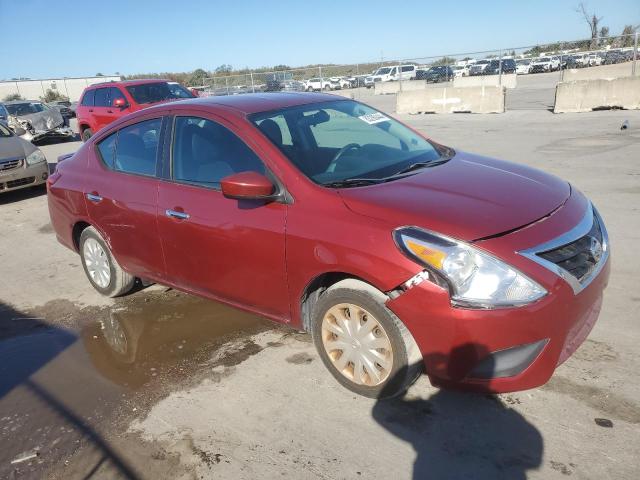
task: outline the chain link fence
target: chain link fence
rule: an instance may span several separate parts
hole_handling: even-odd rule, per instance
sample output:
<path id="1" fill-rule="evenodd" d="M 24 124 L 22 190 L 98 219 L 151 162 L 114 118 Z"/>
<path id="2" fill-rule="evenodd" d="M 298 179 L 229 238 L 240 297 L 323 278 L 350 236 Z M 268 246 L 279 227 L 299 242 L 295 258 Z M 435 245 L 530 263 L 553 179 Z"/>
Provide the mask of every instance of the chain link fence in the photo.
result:
<path id="1" fill-rule="evenodd" d="M 206 78 L 199 89 L 202 96 L 281 91 L 319 91 L 330 92 L 356 98 L 372 94 L 381 84 L 395 82 L 389 93 L 415 87 L 416 82 L 432 85 L 450 84 L 460 77 L 495 76 L 490 80 L 499 85 L 509 86 L 503 75 L 526 75 L 557 72 L 557 77 L 551 76 L 551 80 L 555 82 L 565 80 L 565 72 L 572 71 L 572 78 L 589 78 L 587 74 L 581 75 L 573 74 L 576 70 L 608 65 L 612 76 L 640 75 L 638 44 L 638 32 L 630 35 L 616 36 L 557 42 L 549 44 L 427 56 L 415 58 L 394 59 L 339 65 L 318 65 L 299 68 L 268 71 L 264 69 L 250 70 L 228 75 L 217 75 Z"/>

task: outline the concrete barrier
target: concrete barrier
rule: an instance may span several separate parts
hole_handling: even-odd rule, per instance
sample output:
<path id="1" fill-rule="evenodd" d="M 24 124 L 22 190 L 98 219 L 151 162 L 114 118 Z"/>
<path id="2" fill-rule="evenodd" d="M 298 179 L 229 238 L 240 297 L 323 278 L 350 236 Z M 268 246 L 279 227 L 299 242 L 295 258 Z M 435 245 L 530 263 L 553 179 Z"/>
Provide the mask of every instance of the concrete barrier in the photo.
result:
<path id="1" fill-rule="evenodd" d="M 632 74 L 632 62 L 626 62 L 624 63 L 589 67 L 577 69 L 568 69 L 563 72 L 562 81 L 566 82 L 578 80 L 611 79 L 629 76 Z"/>
<path id="2" fill-rule="evenodd" d="M 497 75 L 489 75 L 469 76 L 455 77 L 453 81 L 453 87 L 459 87 L 496 86 L 502 86 L 511 89 L 516 88 L 517 84 L 517 78 L 516 74 L 505 74 L 501 76 Z"/>
<path id="3" fill-rule="evenodd" d="M 610 80 L 603 79 L 593 80 L 582 80 L 558 83 L 556 90 L 554 113 L 586 112 L 599 109 L 613 108 L 634 109 L 640 109 L 640 77 L 624 77 Z"/>
<path id="4" fill-rule="evenodd" d="M 401 91 L 411 91 L 422 90 L 428 87 L 425 80 L 412 80 L 410 81 L 403 81 L 401 86 L 399 82 L 379 82 L 374 85 L 374 94 L 376 95 L 395 94 Z"/>
<path id="5" fill-rule="evenodd" d="M 492 86 L 458 88 L 454 87 L 439 87 L 429 88 L 419 91 L 407 91 L 399 92 L 397 96 L 396 113 L 456 113 L 460 112 L 477 113 L 503 113 L 505 109 L 505 97 L 506 91 L 504 87 Z"/>

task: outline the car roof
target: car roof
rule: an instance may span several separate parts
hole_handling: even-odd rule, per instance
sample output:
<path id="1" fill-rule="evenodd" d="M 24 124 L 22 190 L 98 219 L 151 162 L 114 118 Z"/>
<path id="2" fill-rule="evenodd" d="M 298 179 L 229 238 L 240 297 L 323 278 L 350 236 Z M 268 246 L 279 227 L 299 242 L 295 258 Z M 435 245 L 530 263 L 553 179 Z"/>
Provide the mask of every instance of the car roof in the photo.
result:
<path id="1" fill-rule="evenodd" d="M 30 103 L 44 103 L 39 100 L 11 100 L 13 101 L 9 101 L 1 102 L 5 105 L 19 104 Z"/>
<path id="2" fill-rule="evenodd" d="M 161 109 L 171 109 L 177 106 L 185 106 L 219 108 L 225 108 L 232 109 L 247 115 L 255 113 L 263 112 L 296 106 L 317 103 L 332 101 L 345 101 L 349 99 L 335 95 L 320 93 L 282 92 L 269 92 L 267 93 L 252 93 L 224 96 L 217 96 L 203 97 L 173 102 L 166 103 L 150 108 Z"/>
<path id="3" fill-rule="evenodd" d="M 169 80 L 163 79 L 137 79 L 133 80 L 110 81 L 92 84 L 85 88 L 88 89 L 99 88 L 99 87 L 119 85 L 128 86 L 133 86 L 142 84 L 170 82 Z"/>

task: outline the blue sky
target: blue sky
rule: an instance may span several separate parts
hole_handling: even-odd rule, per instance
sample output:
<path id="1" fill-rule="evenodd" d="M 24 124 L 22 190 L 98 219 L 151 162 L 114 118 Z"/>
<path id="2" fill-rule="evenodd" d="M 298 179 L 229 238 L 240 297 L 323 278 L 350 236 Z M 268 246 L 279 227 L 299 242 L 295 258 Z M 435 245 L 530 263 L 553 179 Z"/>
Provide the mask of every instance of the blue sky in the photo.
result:
<path id="1" fill-rule="evenodd" d="M 408 58 L 492 49 L 588 37 L 588 27 L 575 11 L 578 0 L 496 1 L 459 0 L 455 1 L 349 0 L 212 1 L 196 0 L 113 0 L 106 2 L 66 0 L 0 0 L 0 78 L 23 77 L 38 78 L 120 73 L 126 74 L 171 71 L 190 71 L 197 68 L 213 69 L 220 64 L 255 67 L 282 64 L 294 66 L 316 63 L 351 63 L 389 58 Z M 589 11 L 596 11 L 613 33 L 620 33 L 624 24 L 640 24 L 640 0 L 588 0 Z"/>

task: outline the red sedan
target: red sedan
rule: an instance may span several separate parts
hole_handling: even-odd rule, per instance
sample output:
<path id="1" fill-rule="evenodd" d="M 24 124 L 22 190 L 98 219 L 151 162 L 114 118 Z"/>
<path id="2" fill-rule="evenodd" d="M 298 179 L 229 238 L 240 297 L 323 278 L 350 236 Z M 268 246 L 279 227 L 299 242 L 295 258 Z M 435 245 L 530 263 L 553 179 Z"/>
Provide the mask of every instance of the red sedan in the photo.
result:
<path id="1" fill-rule="evenodd" d="M 604 223 L 589 200 L 565 181 L 528 167 L 456 151 L 432 141 L 379 111 L 355 101 L 324 94 L 268 93 L 188 100 L 156 106 L 128 115 L 95 134 L 72 157 L 61 162 L 48 181 L 50 218 L 61 243 L 79 253 L 88 279 L 95 289 L 107 296 L 126 295 L 138 277 L 239 307 L 311 332 L 320 357 L 337 380 L 352 391 L 369 396 L 390 396 L 403 391 L 424 368 L 433 384 L 499 393 L 541 386 L 586 337 L 597 319 L 609 274 L 609 243 Z"/>

